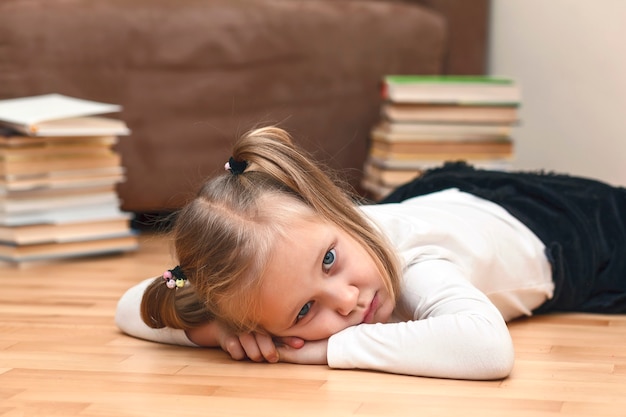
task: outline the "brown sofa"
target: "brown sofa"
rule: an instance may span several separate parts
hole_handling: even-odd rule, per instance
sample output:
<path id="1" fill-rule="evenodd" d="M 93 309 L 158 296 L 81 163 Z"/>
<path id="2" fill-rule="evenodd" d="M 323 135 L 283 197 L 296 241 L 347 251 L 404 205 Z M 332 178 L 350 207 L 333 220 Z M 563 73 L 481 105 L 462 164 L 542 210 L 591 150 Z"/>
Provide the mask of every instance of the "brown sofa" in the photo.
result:
<path id="1" fill-rule="evenodd" d="M 300 143 L 331 167 L 343 169 L 352 184 L 358 186 L 367 147 L 368 131 L 377 119 L 380 102 L 378 84 L 382 75 L 392 73 L 483 73 L 489 0 L 376 1 L 372 0 L 91 0 L 3 0 L 0 4 L 0 99 L 54 92 L 124 105 L 122 116 L 132 130 L 132 135 L 122 139 L 119 148 L 127 173 L 127 180 L 117 188 L 123 200 L 123 209 L 139 213 L 171 211 L 181 206 L 195 191 L 202 178 L 219 173 L 229 155 L 231 140 L 252 126 L 275 123 L 289 129 Z"/>

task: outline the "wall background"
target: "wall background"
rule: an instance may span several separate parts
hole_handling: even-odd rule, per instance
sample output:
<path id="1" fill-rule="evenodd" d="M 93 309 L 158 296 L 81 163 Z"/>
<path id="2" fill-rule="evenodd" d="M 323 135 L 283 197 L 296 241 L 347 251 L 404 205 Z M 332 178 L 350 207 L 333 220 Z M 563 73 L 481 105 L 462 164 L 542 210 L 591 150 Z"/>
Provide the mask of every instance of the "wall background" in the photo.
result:
<path id="1" fill-rule="evenodd" d="M 492 0 L 487 70 L 489 74 L 514 77 L 521 83 L 523 100 L 521 111 L 521 125 L 515 129 L 516 156 L 515 169 L 543 169 L 593 177 L 615 184 L 626 186 L 626 0 Z"/>

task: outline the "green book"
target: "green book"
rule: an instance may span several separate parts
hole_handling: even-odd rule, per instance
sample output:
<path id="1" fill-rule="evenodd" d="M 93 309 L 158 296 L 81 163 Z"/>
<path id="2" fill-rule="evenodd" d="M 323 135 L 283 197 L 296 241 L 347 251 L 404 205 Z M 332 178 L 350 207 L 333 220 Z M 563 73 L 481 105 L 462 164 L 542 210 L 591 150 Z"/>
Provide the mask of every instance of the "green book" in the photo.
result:
<path id="1" fill-rule="evenodd" d="M 432 83 L 463 84 L 467 83 L 472 84 L 488 84 L 507 85 L 514 84 L 514 80 L 507 78 L 483 76 L 479 75 L 452 75 L 448 76 L 444 75 L 389 75 L 383 78 L 388 82 L 398 84 L 423 83 L 421 84 Z"/>
<path id="2" fill-rule="evenodd" d="M 402 103 L 413 103 L 451 105 L 466 105 L 515 106 L 521 103 L 521 93 L 519 85 L 513 79 L 498 77 L 463 75 L 386 75 L 382 81 L 382 98 L 391 102 Z"/>

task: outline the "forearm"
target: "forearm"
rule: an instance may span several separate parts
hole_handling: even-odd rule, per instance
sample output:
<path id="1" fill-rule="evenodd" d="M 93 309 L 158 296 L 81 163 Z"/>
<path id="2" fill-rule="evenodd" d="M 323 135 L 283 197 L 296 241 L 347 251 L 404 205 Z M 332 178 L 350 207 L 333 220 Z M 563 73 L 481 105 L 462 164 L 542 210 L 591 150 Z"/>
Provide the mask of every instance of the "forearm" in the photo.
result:
<path id="1" fill-rule="evenodd" d="M 218 347 L 224 350 L 233 358 L 239 360 L 247 358 L 256 361 L 266 360 L 274 363 L 278 359 L 275 347 L 271 337 L 258 334 L 252 334 L 236 335 L 224 328 L 216 321 L 209 322 L 201 326 L 186 330 L 167 328 L 153 329 L 146 325 L 141 318 L 140 307 L 144 292 L 153 279 L 147 279 L 129 289 L 120 299 L 117 306 L 115 320 L 118 327 L 126 334 L 139 338 L 156 342 L 188 346 Z M 301 341 L 288 341 L 291 346 L 301 346 Z"/>
<path id="2" fill-rule="evenodd" d="M 425 320 L 408 322 L 358 326 L 347 329 L 330 338 L 328 349 L 328 365 L 335 368 L 362 368 L 402 374 L 431 377 L 480 380 L 504 378 L 510 373 L 514 359 L 512 342 L 504 324 L 486 323 L 484 317 L 468 315 L 456 315 L 429 318 Z"/>

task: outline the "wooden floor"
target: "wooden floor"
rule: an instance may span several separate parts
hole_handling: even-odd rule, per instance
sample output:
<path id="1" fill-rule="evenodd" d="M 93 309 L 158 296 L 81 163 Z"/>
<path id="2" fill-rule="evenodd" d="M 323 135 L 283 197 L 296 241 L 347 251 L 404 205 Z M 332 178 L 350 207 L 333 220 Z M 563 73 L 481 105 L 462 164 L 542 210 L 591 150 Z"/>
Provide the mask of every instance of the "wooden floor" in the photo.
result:
<path id="1" fill-rule="evenodd" d="M 137 253 L 15 268 L 1 265 L 0 290 L 0 416 L 248 416 L 252 417 L 277 416 L 481 416 L 626 416 L 626 316 L 560 315 L 533 318 L 510 324 L 518 358 L 512 376 L 502 381 L 476 382 L 421 378 L 364 371 L 332 370 L 324 366 L 242 363 L 231 361 L 219 350 L 174 347 L 136 340 L 119 333 L 113 322 L 116 301 L 125 290 L 140 280 L 172 266 L 169 248 L 163 238 L 157 235 L 144 235 L 141 240 L 141 249 Z"/>

